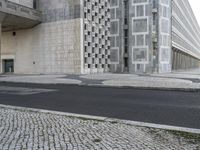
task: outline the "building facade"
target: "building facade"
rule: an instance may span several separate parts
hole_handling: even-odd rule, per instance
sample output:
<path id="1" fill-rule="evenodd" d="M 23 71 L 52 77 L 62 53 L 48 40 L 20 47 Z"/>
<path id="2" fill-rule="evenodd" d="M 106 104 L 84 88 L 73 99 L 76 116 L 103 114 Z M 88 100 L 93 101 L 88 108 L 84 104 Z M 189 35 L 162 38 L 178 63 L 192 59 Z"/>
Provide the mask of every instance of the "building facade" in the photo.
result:
<path id="1" fill-rule="evenodd" d="M 0 0 L 4 7 L 8 9 L 2 19 L 1 54 L 1 73 L 12 72 L 19 74 L 58 74 L 73 73 L 77 74 L 86 73 L 91 73 L 108 72 L 109 56 L 110 43 L 109 38 L 110 18 L 109 5 L 108 0 L 89 0 L 85 1 L 81 0 L 61 0 L 57 1 L 41 0 Z M 35 20 L 31 20 L 32 24 L 26 27 L 22 22 L 28 22 L 31 18 L 28 16 L 24 16 L 14 10 L 18 10 L 31 11 L 27 13 L 29 14 L 33 12 L 39 17 Z M 15 20 L 19 18 L 19 21 Z M 12 25 L 12 28 L 8 28 Z"/>
<path id="2" fill-rule="evenodd" d="M 120 72 L 139 73 L 161 73 L 170 72 L 173 70 L 185 69 L 198 68 L 200 64 L 200 50 L 199 46 L 200 42 L 199 36 L 200 30 L 191 8 L 189 4 L 188 0 L 117 0 L 111 0 L 111 64 L 111 72 L 115 72 L 122 73 Z"/>
<path id="3" fill-rule="evenodd" d="M 73 74 L 96 73 L 110 72 L 117 73 L 162 73 L 182 69 L 198 68 L 200 63 L 200 29 L 188 1 L 186 0 L 57 0 L 0 0 L 1 41 L 0 60 L 0 73 L 6 73 L 13 72 L 17 74 L 65 74 L 69 73 Z"/>
<path id="4" fill-rule="evenodd" d="M 188 1 L 186 0 L 175 0 L 173 1 L 172 2 L 172 61 L 172 68 L 173 70 L 182 69 L 199 68 L 200 52 L 200 28 L 196 20 L 192 10 Z"/>

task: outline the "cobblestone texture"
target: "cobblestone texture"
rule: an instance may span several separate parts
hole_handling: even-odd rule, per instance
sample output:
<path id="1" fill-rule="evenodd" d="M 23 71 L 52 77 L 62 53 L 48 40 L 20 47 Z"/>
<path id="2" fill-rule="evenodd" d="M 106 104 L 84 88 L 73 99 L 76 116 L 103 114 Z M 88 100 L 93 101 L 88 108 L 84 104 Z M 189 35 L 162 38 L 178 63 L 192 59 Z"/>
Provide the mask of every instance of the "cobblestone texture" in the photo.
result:
<path id="1" fill-rule="evenodd" d="M 72 150 L 99 150 L 103 149 L 108 150 L 173 150 L 199 150 L 200 143 L 198 140 L 190 139 L 175 135 L 168 131 L 141 127 L 132 126 L 113 122 L 104 122 L 93 120 L 88 120 L 58 115 L 43 113 L 28 111 L 22 111 L 5 108 L 0 108 L 0 150 L 25 149 L 32 149 L 36 150 L 41 149 L 48 150 L 46 149 L 57 150 L 65 149 Z"/>

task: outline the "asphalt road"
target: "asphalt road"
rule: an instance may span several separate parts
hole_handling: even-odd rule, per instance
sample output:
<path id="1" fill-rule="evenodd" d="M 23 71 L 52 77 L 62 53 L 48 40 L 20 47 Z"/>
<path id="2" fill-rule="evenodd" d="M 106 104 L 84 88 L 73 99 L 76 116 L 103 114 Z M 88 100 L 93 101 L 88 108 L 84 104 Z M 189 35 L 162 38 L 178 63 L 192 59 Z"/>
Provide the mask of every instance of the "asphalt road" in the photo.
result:
<path id="1" fill-rule="evenodd" d="M 10 105 L 44 109 L 60 111 L 74 113 L 92 115 L 116 118 L 130 120 L 169 125 L 193 128 L 197 128 L 200 129 L 200 92 L 161 91 L 155 90 L 143 90 L 127 88 L 107 88 L 95 87 L 63 85 L 45 85 L 33 84 L 1 83 L 0 81 L 0 103 Z M 38 92 L 42 89 L 51 89 L 44 92 Z M 36 92 L 29 92 L 35 89 L 39 89 Z M 29 91 L 27 93 L 24 91 Z"/>

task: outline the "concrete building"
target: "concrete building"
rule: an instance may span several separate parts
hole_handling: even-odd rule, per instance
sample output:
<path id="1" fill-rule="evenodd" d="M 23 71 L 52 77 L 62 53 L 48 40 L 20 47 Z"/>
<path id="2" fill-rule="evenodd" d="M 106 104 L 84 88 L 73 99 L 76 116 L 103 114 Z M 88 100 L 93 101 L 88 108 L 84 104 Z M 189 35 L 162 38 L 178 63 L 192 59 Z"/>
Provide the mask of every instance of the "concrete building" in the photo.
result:
<path id="1" fill-rule="evenodd" d="M 188 1 L 189 0 L 173 0 L 172 3 L 172 69 L 175 70 L 180 69 L 199 68 L 200 66 L 200 28 L 195 17 Z"/>
<path id="2" fill-rule="evenodd" d="M 76 73 L 76 74 L 83 73 L 95 73 L 108 71 L 110 42 L 109 41 L 110 14 L 109 9 L 109 4 L 107 0 L 58 0 L 0 0 L 0 12 L 2 28 L 1 45 L 0 59 L 1 61 L 0 69 L 1 73 L 12 72 L 19 74 L 53 74 Z"/>
<path id="3" fill-rule="evenodd" d="M 1 37 L 0 62 L 0 73 L 4 73 L 13 72 L 17 74 L 63 74 L 70 73 L 74 74 L 111 72 L 120 73 L 158 73 L 171 72 L 172 70 L 196 68 L 200 65 L 200 29 L 188 1 L 186 0 L 89 0 L 0 0 L 0 17 L 2 34 Z"/>
<path id="4" fill-rule="evenodd" d="M 174 70 L 196 68 L 200 66 L 200 30 L 189 3 L 188 0 L 118 0 L 111 0 L 111 71 L 114 72 L 144 73 L 159 73 L 170 72 Z"/>

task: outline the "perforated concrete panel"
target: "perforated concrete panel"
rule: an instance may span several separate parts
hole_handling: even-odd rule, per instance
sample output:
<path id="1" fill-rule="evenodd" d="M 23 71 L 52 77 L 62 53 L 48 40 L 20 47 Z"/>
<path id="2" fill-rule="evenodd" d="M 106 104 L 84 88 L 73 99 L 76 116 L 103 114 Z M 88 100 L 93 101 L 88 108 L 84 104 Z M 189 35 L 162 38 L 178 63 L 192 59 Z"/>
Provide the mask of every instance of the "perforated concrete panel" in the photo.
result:
<path id="1" fill-rule="evenodd" d="M 84 2 L 84 72 L 87 73 L 100 73 L 107 72 L 109 71 L 110 57 L 110 41 L 109 37 L 110 35 L 110 31 L 115 32 L 115 28 L 118 26 L 114 23 L 112 23 L 112 29 L 110 30 L 110 3 L 106 0 L 100 0 L 102 1 L 96 0 L 84 1 Z"/>

